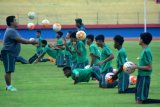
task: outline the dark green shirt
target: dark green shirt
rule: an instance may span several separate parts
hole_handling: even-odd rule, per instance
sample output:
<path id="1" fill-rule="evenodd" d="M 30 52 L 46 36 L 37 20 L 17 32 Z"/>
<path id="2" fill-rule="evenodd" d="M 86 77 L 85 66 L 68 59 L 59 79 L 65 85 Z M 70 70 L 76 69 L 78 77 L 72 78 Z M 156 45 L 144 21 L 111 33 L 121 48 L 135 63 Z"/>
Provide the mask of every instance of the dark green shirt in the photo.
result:
<path id="1" fill-rule="evenodd" d="M 82 41 L 78 41 L 76 44 L 78 51 L 82 54 L 80 55 L 76 54 L 77 56 L 77 63 L 82 63 L 86 61 L 87 61 L 87 54 L 85 46 L 83 42 Z"/>
<path id="2" fill-rule="evenodd" d="M 63 40 L 61 36 L 60 38 L 57 38 L 57 45 L 59 45 L 63 44 Z M 64 54 L 64 52 L 61 48 L 59 51 L 58 49 L 57 56 L 60 56 Z"/>
<path id="3" fill-rule="evenodd" d="M 89 47 L 90 53 L 94 54 L 95 55 L 100 57 L 100 52 L 98 48 L 95 44 L 92 43 Z M 93 65 L 97 65 L 99 61 L 98 57 L 97 59 L 96 57 Z"/>
<path id="4" fill-rule="evenodd" d="M 150 64 L 152 64 L 152 53 L 150 48 L 148 47 L 147 47 L 143 49 L 140 55 L 139 64 L 139 66 L 146 66 Z M 152 72 L 152 70 L 138 70 L 138 75 L 143 76 L 150 76 Z"/>
<path id="5" fill-rule="evenodd" d="M 70 49 L 71 49 L 72 43 L 71 45 L 71 40 L 69 40 L 71 39 L 67 40 L 66 44 L 67 44 Z M 67 47 L 64 51 L 65 55 L 71 55 L 70 51 L 68 49 L 67 51 Z"/>
<path id="6" fill-rule="evenodd" d="M 72 71 L 72 75 L 71 76 L 74 81 L 76 76 L 77 78 L 78 76 L 78 82 L 88 82 L 89 81 L 91 76 L 92 68 L 87 68 L 89 69 L 75 69 Z"/>
<path id="7" fill-rule="evenodd" d="M 42 40 L 41 36 L 40 36 L 36 38 L 37 43 L 38 41 L 39 46 L 37 46 L 36 52 L 39 53 L 43 52 L 42 44 L 41 40 Z"/>
<path id="8" fill-rule="evenodd" d="M 55 50 L 51 48 L 50 48 L 47 44 L 43 50 L 43 53 L 46 53 L 53 58 L 56 59 L 57 54 L 57 50 Z"/>
<path id="9" fill-rule="evenodd" d="M 126 52 L 124 48 L 122 48 L 119 50 L 118 51 L 116 62 L 117 67 L 118 71 L 122 65 L 123 66 L 126 61 L 127 63 L 127 56 Z M 118 76 L 120 79 L 122 77 L 123 73 L 126 73 L 122 71 Z"/>
<path id="10" fill-rule="evenodd" d="M 100 61 L 103 61 L 111 55 L 112 53 L 111 49 L 107 46 L 105 45 L 102 49 L 101 56 L 100 57 Z M 109 61 L 104 63 L 100 66 L 101 70 L 101 73 L 105 71 L 109 68 L 113 66 L 111 66 L 112 60 Z"/>

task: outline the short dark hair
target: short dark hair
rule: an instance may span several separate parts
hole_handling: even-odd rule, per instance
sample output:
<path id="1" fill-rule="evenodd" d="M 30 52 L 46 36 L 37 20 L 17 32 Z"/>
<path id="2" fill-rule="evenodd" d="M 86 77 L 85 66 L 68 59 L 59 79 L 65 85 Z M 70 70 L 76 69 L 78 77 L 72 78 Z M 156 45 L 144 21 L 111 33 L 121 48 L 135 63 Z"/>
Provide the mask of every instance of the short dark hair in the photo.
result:
<path id="1" fill-rule="evenodd" d="M 90 34 L 89 35 L 88 34 L 86 38 L 88 39 L 91 39 L 92 43 L 94 40 L 94 35 Z"/>
<path id="2" fill-rule="evenodd" d="M 104 43 L 105 37 L 103 34 L 99 34 L 101 35 L 97 35 L 95 39 L 96 41 L 99 40 L 103 41 Z"/>
<path id="3" fill-rule="evenodd" d="M 61 36 L 63 36 L 63 32 L 59 31 L 56 33 Z"/>
<path id="4" fill-rule="evenodd" d="M 78 32 L 75 31 L 71 33 L 70 38 L 76 38 L 76 33 Z"/>
<path id="5" fill-rule="evenodd" d="M 76 18 L 75 21 L 77 23 L 82 24 L 82 19 L 80 18 Z"/>
<path id="6" fill-rule="evenodd" d="M 13 16 L 9 16 L 6 18 L 6 22 L 7 26 L 11 26 L 11 22 L 14 22 L 14 19 L 17 17 Z"/>
<path id="7" fill-rule="evenodd" d="M 38 30 L 36 32 L 41 34 L 41 32 L 42 31 Z"/>
<path id="8" fill-rule="evenodd" d="M 123 45 L 124 39 L 121 35 L 117 35 L 114 37 L 114 41 L 118 42 L 120 45 Z"/>
<path id="9" fill-rule="evenodd" d="M 63 69 L 63 71 L 68 70 L 66 69 L 71 70 L 71 67 L 69 66 L 65 66 Z"/>
<path id="10" fill-rule="evenodd" d="M 146 33 L 142 33 L 141 32 L 140 37 L 143 41 L 144 44 L 149 45 L 152 40 L 152 34 L 148 32 L 144 32 Z"/>
<path id="11" fill-rule="evenodd" d="M 47 41 L 45 40 L 41 40 L 42 44 L 43 44 L 47 45 Z"/>

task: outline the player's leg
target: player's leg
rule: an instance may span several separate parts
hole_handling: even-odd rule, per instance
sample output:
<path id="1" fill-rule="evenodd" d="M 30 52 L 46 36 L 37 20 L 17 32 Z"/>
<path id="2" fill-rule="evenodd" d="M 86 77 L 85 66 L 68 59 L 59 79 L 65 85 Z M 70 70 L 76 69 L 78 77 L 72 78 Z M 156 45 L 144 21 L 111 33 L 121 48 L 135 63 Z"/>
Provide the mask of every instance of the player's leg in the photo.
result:
<path id="1" fill-rule="evenodd" d="M 11 73 L 14 72 L 15 68 L 15 60 L 16 58 L 8 53 L 9 52 L 2 51 L 2 58 L 5 70 L 5 79 L 7 87 L 6 89 L 10 91 L 16 91 L 16 87 L 15 89 L 11 84 Z"/>
<path id="2" fill-rule="evenodd" d="M 16 62 L 21 62 L 23 64 L 28 64 L 29 62 L 21 56 L 17 56 L 19 57 L 16 57 Z"/>
<path id="3" fill-rule="evenodd" d="M 137 80 L 136 89 L 136 103 L 141 104 L 143 104 L 143 100 L 144 101 L 148 99 L 148 95 L 150 83 L 150 78 L 151 77 L 147 78 L 144 76 L 138 76 Z"/>
<path id="4" fill-rule="evenodd" d="M 100 87 L 105 88 L 107 88 L 107 83 L 105 79 L 105 76 L 107 72 L 105 72 L 107 71 L 103 72 L 100 74 L 101 78 L 101 80 Z"/>
<path id="5" fill-rule="evenodd" d="M 129 83 L 129 75 L 123 72 L 122 72 L 121 76 L 118 81 L 118 93 L 127 93 L 126 90 L 128 89 Z"/>
<path id="6" fill-rule="evenodd" d="M 93 70 L 92 74 L 96 79 L 96 80 L 100 81 L 101 79 L 100 73 L 100 69 L 99 66 L 93 66 L 92 69 Z"/>
<path id="7" fill-rule="evenodd" d="M 71 66 L 72 62 L 71 64 L 71 55 L 65 55 L 66 62 L 66 66 Z"/>
<path id="8" fill-rule="evenodd" d="M 60 54 L 58 57 L 57 55 L 57 66 L 60 67 L 61 67 L 61 60 L 62 62 L 61 58 L 62 58 Z"/>
<path id="9" fill-rule="evenodd" d="M 64 65 L 64 55 L 62 53 L 59 58 L 59 63 L 60 67 L 63 67 Z"/>
<path id="10" fill-rule="evenodd" d="M 37 56 L 39 55 L 35 54 L 30 58 L 29 58 L 28 62 L 31 64 L 39 57 Z"/>

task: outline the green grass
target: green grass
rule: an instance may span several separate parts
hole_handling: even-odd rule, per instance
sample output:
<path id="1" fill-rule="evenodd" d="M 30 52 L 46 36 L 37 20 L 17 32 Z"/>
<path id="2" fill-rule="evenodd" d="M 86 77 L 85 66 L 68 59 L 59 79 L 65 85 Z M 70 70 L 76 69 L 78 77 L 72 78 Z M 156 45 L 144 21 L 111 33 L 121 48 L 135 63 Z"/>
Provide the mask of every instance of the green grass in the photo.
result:
<path id="1" fill-rule="evenodd" d="M 41 63 L 28 65 L 24 65 L 19 63 L 16 64 L 16 70 L 12 78 L 14 86 L 16 86 L 18 90 L 17 92 L 8 92 L 5 90 L 4 71 L 2 63 L 0 61 L 0 107 L 106 107 L 137 107 L 142 106 L 135 104 L 134 98 L 134 94 L 127 94 L 121 95 L 117 94 L 117 88 L 113 89 L 102 89 L 98 88 L 98 84 L 92 80 L 88 83 L 81 83 L 77 85 L 73 85 L 73 81 L 71 79 L 65 78 L 63 74 L 62 69 L 56 67 L 54 63 Z M 157 41 L 153 41 L 151 44 L 153 55 L 153 71 L 150 89 L 149 97 L 158 99 L 160 94 L 160 84 L 159 86 L 160 81 L 159 77 L 160 73 L 159 62 L 160 61 L 159 56 L 159 49 L 160 43 Z M 125 42 L 124 46 L 127 51 L 129 60 L 136 62 L 139 62 L 136 58 L 140 55 L 141 48 L 138 44 L 138 42 Z M 31 45 L 22 45 L 21 55 L 27 58 L 34 54 L 35 47 Z M 114 55 L 116 55 L 116 51 L 113 47 L 113 43 L 111 42 L 106 43 L 112 48 Z M 159 107 L 159 105 L 143 105 L 145 107 Z M 114 58 L 113 63 L 115 69 L 115 60 Z M 137 73 L 135 71 L 135 76 Z"/>
<path id="2" fill-rule="evenodd" d="M 127 24 L 138 23 L 143 23 L 143 0 L 15 0 L 0 0 L 0 14 L 1 12 L 0 19 L 0 24 L 5 24 L 5 20 L 6 16 L 11 15 L 17 15 L 18 18 L 19 16 L 19 20 L 18 20 L 20 24 L 26 24 L 29 22 L 33 22 L 41 24 L 41 21 L 45 18 L 47 18 L 51 23 L 52 24 L 56 22 L 56 23 L 67 24 L 74 24 L 74 18 L 79 17 L 83 18 L 84 23 L 87 24 L 117 24 L 117 17 L 118 19 L 118 23 L 121 24 Z M 159 15 L 160 5 L 156 4 L 154 0 L 147 0 L 147 13 L 148 18 L 147 22 L 150 23 L 159 23 Z M 35 11 L 38 15 L 38 22 L 37 19 L 33 20 L 29 20 L 27 17 L 27 13 L 30 11 Z M 98 23 L 97 20 L 97 12 L 98 14 Z"/>

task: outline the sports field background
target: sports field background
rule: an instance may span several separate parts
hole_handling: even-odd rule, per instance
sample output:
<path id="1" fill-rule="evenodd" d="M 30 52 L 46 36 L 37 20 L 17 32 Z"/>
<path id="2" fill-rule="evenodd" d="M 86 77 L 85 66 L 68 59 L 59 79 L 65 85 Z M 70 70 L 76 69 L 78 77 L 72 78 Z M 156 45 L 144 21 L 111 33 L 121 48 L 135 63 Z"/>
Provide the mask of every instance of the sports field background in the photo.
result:
<path id="1" fill-rule="evenodd" d="M 13 75 L 13 85 L 19 90 L 16 92 L 6 92 L 5 88 L 4 75 L 4 71 L 1 61 L 0 63 L 0 107 L 106 107 L 141 107 L 139 106 L 148 107 L 159 107 L 159 105 L 139 105 L 135 104 L 134 98 L 134 94 L 117 94 L 117 88 L 113 89 L 102 89 L 98 88 L 98 84 L 94 81 L 90 81 L 89 83 L 81 83 L 77 85 L 73 85 L 73 81 L 71 79 L 65 78 L 61 69 L 56 67 L 54 63 L 49 62 L 45 63 L 31 64 L 25 65 L 18 63 L 16 65 L 16 71 Z M 159 79 L 160 73 L 160 69 L 159 65 L 160 60 L 159 56 L 160 48 L 159 50 L 160 42 L 158 41 L 154 41 L 151 43 L 151 47 L 153 54 L 153 71 L 150 90 L 149 98 L 155 98 L 160 99 L 159 94 L 160 96 L 160 77 Z M 131 42 L 128 41 L 124 43 L 124 47 L 125 47 L 128 55 L 128 59 L 136 63 L 139 60 L 135 59 L 140 55 L 141 48 L 138 44 L 138 41 Z M 31 45 L 22 45 L 21 55 L 27 59 L 35 53 L 35 47 Z M 113 52 L 115 56 L 117 51 L 113 47 L 113 42 L 106 42 L 110 46 Z M 113 63 L 115 69 L 115 60 L 114 58 Z M 136 75 L 138 72 L 133 73 Z"/>
<path id="2" fill-rule="evenodd" d="M 29 22 L 33 22 L 36 24 L 41 24 L 41 21 L 46 18 L 51 22 L 51 24 L 55 23 L 68 24 L 74 24 L 74 19 L 78 17 L 81 17 L 84 21 L 85 24 L 136 24 L 142 24 L 143 22 L 143 5 L 144 7 L 143 1 L 145 0 L 0 0 L 0 25 L 5 23 L 4 19 L 5 20 L 6 16 L 11 15 L 16 15 L 20 24 L 26 24 Z M 147 23 L 156 24 L 160 23 L 160 4 L 156 4 L 155 0 L 147 0 L 147 16 L 148 18 Z M 38 17 L 34 20 L 29 20 L 27 17 L 27 12 L 32 11 L 36 12 Z"/>

